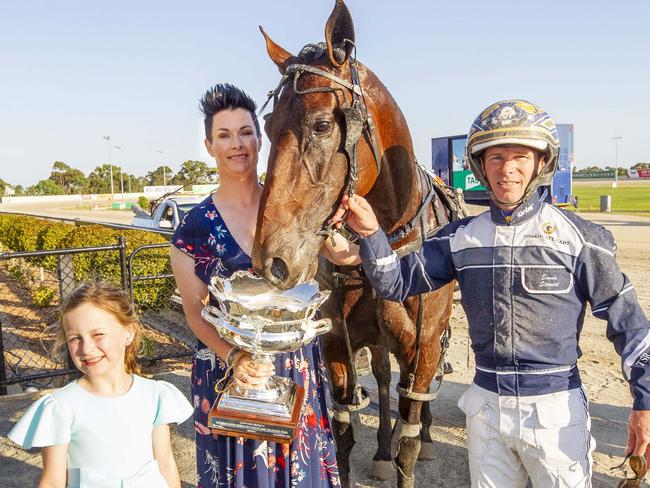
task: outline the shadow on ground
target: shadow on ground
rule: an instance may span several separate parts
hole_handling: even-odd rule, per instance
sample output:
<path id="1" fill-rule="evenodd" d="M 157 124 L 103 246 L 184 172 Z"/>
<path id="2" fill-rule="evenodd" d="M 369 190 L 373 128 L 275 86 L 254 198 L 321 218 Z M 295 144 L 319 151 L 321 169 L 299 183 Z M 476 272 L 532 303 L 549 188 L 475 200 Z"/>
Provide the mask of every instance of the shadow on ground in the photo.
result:
<path id="1" fill-rule="evenodd" d="M 445 381 L 437 400 L 432 403 L 431 409 L 434 420 L 431 430 L 437 457 L 430 461 L 419 461 L 416 467 L 416 486 L 458 488 L 470 486 L 465 442 L 464 415 L 456 406 L 457 400 L 467 387 L 463 382 Z M 16 421 L 33 400 L 33 394 L 0 398 L 0 486 L 4 488 L 35 486 L 40 476 L 40 456 L 37 448 L 26 452 L 4 437 Z M 607 470 L 621 461 L 625 447 L 626 431 L 625 427 L 629 409 L 602 404 L 592 403 L 590 407 L 592 418 L 592 432 L 597 441 L 593 487 L 598 488 L 616 487 L 622 473 L 612 476 Z M 358 488 L 375 487 L 388 488 L 396 485 L 395 477 L 384 482 L 371 479 L 372 459 L 376 448 L 377 420 L 377 398 L 372 377 L 362 377 L 371 394 L 371 405 L 361 414 L 362 428 L 351 457 L 353 469 L 352 478 Z M 184 488 L 196 487 L 194 433 L 192 420 L 187 421 L 172 429 L 172 443 Z M 189 397 L 189 371 L 159 374 L 155 378 L 168 381 L 176 386 Z M 392 411 L 396 411 L 397 398 L 393 389 L 391 393 Z"/>

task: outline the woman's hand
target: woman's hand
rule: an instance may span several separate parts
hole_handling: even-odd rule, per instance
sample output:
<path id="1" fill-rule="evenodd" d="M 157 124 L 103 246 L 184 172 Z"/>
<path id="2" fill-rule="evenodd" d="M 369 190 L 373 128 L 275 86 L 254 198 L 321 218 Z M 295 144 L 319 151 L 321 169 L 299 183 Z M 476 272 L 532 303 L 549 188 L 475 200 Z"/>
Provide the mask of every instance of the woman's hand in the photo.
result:
<path id="1" fill-rule="evenodd" d="M 347 220 L 347 225 L 362 237 L 368 237 L 376 232 L 379 228 L 378 222 L 373 210 L 367 201 L 361 196 L 354 194 L 350 197 L 346 194 L 342 199 L 339 207 L 332 218 L 328 222 L 335 223 L 337 229 L 341 227 L 343 223 L 343 217 L 345 212 L 349 210 L 349 214 Z"/>
<path id="2" fill-rule="evenodd" d="M 235 354 L 233 361 L 233 377 L 238 386 L 242 389 L 258 389 L 262 387 L 273 374 L 275 374 L 275 369 L 273 363 L 259 363 L 254 361 L 248 352 L 241 350 Z"/>

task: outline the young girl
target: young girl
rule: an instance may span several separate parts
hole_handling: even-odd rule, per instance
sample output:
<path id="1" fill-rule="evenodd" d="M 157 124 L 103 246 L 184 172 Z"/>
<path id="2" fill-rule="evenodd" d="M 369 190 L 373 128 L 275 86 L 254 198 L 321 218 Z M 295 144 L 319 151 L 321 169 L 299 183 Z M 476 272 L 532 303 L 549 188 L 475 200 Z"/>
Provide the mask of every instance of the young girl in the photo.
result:
<path id="1" fill-rule="evenodd" d="M 39 488 L 86 488 L 135 487 L 151 488 L 180 487 L 180 479 L 171 448 L 169 424 L 182 422 L 192 415 L 193 408 L 177 388 L 166 382 L 146 379 L 138 375 L 140 369 L 136 361 L 142 335 L 142 330 L 133 307 L 126 293 L 115 287 L 97 282 L 88 282 L 75 289 L 66 299 L 62 307 L 61 322 L 55 342 L 55 355 L 60 358 L 66 347 L 73 362 L 82 374 L 81 378 L 35 402 L 7 436 L 25 448 L 42 447 L 43 471 Z"/>

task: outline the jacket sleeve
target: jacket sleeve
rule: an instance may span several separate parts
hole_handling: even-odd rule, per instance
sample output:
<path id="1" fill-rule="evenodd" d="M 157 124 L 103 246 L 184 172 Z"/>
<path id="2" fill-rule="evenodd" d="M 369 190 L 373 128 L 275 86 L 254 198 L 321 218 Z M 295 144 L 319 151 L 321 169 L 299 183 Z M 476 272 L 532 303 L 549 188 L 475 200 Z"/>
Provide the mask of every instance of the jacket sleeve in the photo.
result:
<path id="1" fill-rule="evenodd" d="M 610 232 L 601 227 L 593 228 L 586 237 L 583 248 L 577 259 L 576 268 L 576 278 L 578 286 L 586 296 L 591 305 L 593 315 L 607 321 L 607 337 L 613 344 L 621 358 L 623 374 L 630 385 L 633 398 L 633 410 L 650 410 L 650 325 L 638 302 L 634 288 L 625 274 L 622 273 L 615 260 L 616 244 Z"/>
<path id="2" fill-rule="evenodd" d="M 372 286 L 380 297 L 394 301 L 404 301 L 408 296 L 431 291 L 448 283 L 455 278 L 455 270 L 452 262 L 448 236 L 443 228 L 439 234 L 424 242 L 420 250 L 406 255 L 400 259 L 390 246 L 384 232 L 380 230 L 368 237 L 359 240 L 361 258 L 364 270 Z"/>

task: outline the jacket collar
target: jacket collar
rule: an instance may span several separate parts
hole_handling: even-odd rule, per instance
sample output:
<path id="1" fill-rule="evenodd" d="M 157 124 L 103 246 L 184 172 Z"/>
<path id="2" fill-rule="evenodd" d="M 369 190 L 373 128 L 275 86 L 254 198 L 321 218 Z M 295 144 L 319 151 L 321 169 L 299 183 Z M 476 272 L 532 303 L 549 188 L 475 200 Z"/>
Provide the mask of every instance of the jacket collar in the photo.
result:
<path id="1" fill-rule="evenodd" d="M 514 210 L 508 218 L 507 213 L 503 211 L 495 205 L 493 201 L 490 201 L 490 211 L 492 221 L 497 225 L 516 225 L 528 220 L 538 213 L 543 203 L 540 198 L 538 191 L 535 191 Z"/>

